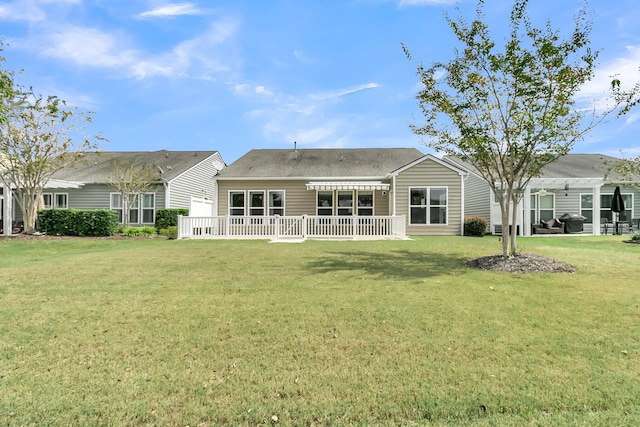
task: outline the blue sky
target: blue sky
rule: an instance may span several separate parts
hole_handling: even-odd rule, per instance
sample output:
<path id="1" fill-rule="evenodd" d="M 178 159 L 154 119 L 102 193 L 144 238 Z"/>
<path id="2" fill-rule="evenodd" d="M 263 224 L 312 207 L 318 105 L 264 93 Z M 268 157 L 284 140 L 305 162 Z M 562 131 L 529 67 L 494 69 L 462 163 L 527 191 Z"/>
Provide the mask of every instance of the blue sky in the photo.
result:
<path id="1" fill-rule="evenodd" d="M 44 95 L 56 95 L 81 108 L 96 112 L 91 130 L 110 140 L 100 148 L 111 151 L 148 150 L 218 150 L 228 164 L 253 148 L 290 148 L 296 140 L 299 148 L 415 147 L 426 153 L 432 152 L 408 129 L 408 123 L 421 123 L 415 96 L 418 91 L 415 62 L 407 61 L 399 43 L 406 43 L 415 58 L 426 65 L 451 58 L 456 44 L 443 16 L 447 12 L 455 16 L 455 2 L 446 0 L 231 0 L 174 2 L 161 0 L 0 0 L 0 34 L 4 39 L 5 69 L 24 70 L 17 80 Z M 625 83 L 640 80 L 640 3 L 636 0 L 592 0 L 587 8 L 594 13 L 593 48 L 601 50 L 596 79 L 584 89 L 583 99 L 597 98 L 616 72 Z M 640 108 L 620 120 L 611 119 L 577 144 L 573 152 L 633 156 L 640 155 Z M 577 0 L 532 0 L 528 10 L 535 21 L 550 19 L 553 26 L 570 28 L 575 11 L 584 4 Z M 504 33 L 512 1 L 488 0 L 486 10 L 490 26 L 498 38 Z M 477 0 L 463 0 L 458 3 L 463 14 L 473 17 Z"/>

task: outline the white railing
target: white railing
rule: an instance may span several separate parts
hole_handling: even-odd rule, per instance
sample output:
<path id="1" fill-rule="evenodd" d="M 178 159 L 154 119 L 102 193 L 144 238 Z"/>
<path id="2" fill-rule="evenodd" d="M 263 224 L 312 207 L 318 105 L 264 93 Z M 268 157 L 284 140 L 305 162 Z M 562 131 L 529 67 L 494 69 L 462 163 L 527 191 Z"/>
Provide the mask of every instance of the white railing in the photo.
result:
<path id="1" fill-rule="evenodd" d="M 336 238 L 365 239 L 406 238 L 405 216 L 317 216 L 303 215 L 299 216 L 230 216 L 200 217 L 178 216 L 178 238 L 220 239 L 224 238 L 231 239 L 279 239 Z"/>

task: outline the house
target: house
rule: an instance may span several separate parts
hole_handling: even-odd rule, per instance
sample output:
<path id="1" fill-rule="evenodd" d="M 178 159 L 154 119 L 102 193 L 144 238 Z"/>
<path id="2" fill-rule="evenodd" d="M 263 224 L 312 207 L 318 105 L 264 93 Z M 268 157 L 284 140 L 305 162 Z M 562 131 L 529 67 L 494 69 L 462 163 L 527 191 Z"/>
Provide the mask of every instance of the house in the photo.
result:
<path id="1" fill-rule="evenodd" d="M 576 214 L 585 217 L 581 234 L 599 235 L 605 230 L 601 226 L 602 221 L 606 220 L 611 223 L 640 218 L 640 192 L 621 181 L 616 175 L 605 178 L 612 165 L 621 159 L 599 154 L 568 154 L 545 166 L 540 177 L 532 178 L 517 209 L 518 218 L 517 225 L 519 234 L 527 236 L 537 233 L 540 224 L 553 218 L 558 218 L 564 214 Z M 453 157 L 447 157 L 443 160 L 467 169 L 469 173 L 465 188 L 465 214 L 470 215 L 477 215 L 488 219 L 491 233 L 501 234 L 501 213 L 499 205 L 489 185 L 471 165 Z M 619 184 L 625 204 L 625 211 L 620 213 L 619 217 L 611 211 L 614 190 Z"/>
<path id="2" fill-rule="evenodd" d="M 81 159 L 73 165 L 56 172 L 46 185 L 43 192 L 43 208 L 48 209 L 109 209 L 119 212 L 120 222 L 124 222 L 123 215 L 122 196 L 109 184 L 112 167 L 112 160 L 119 160 L 137 166 L 150 165 L 157 170 L 157 181 L 147 192 L 139 195 L 137 201 L 130 211 L 129 221 L 130 225 L 154 225 L 156 210 L 160 208 L 178 208 L 201 209 L 203 204 L 209 207 L 208 214 L 215 215 L 216 183 L 214 177 L 226 166 L 218 151 L 171 151 L 161 150 L 152 152 L 98 152 L 84 153 Z M 15 201 L 9 203 L 11 191 L 4 186 L 0 195 L 0 219 L 7 219 L 13 222 L 20 222 L 23 217 Z M 3 233 L 9 234 L 8 227 Z"/>
<path id="3" fill-rule="evenodd" d="M 211 230 L 227 228 L 227 233 L 217 234 L 228 237 L 228 226 L 265 224 L 260 218 L 277 216 L 285 218 L 305 216 L 314 220 L 312 225 L 297 226 L 293 224 L 282 226 L 296 229 L 296 235 L 338 237 L 354 234 L 373 236 L 381 229 L 395 229 L 394 235 L 461 235 L 463 228 L 463 195 L 465 170 L 412 148 L 346 149 L 293 149 L 253 149 L 220 172 L 216 179 L 218 191 L 217 203 L 219 215 L 232 219 L 225 224 L 210 224 L 199 228 L 206 236 L 217 233 Z M 259 238 L 264 233 L 255 227 L 250 230 L 245 227 L 238 237 L 250 233 Z M 395 224 L 371 225 L 378 220 L 395 220 Z M 186 237 L 194 236 L 188 231 Z"/>

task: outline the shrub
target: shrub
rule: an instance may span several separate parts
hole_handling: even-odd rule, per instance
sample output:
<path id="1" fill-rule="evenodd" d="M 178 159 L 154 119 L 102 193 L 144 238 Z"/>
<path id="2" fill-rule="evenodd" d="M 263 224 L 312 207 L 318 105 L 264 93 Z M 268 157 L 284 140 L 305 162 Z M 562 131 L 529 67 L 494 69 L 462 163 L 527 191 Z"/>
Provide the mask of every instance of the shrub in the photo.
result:
<path id="1" fill-rule="evenodd" d="M 640 232 L 637 232 L 633 234 L 631 238 L 632 240 L 637 241 L 635 240 L 640 240 Z"/>
<path id="2" fill-rule="evenodd" d="M 164 209 L 165 208 L 156 210 L 156 219 L 155 226 L 157 230 L 162 230 L 172 226 L 178 226 L 178 219 L 177 219 L 179 215 L 187 216 L 189 214 L 189 210 L 185 208 L 178 208 Z"/>
<path id="3" fill-rule="evenodd" d="M 156 233 L 156 228 L 148 226 L 142 227 L 128 227 L 124 228 L 122 233 L 126 236 L 130 237 L 141 236 L 150 236 Z"/>
<path id="4" fill-rule="evenodd" d="M 160 234 L 167 237 L 168 239 L 172 239 L 174 240 L 178 238 L 178 227 L 176 226 L 171 226 L 160 230 L 159 233 Z"/>
<path id="5" fill-rule="evenodd" d="M 464 228 L 464 236 L 477 236 L 481 237 L 485 235 L 487 231 L 488 226 L 488 222 L 485 218 L 478 216 L 465 217 Z"/>
<path id="6" fill-rule="evenodd" d="M 49 210 L 43 210 L 38 213 L 38 231 L 49 234 L 56 235 L 81 236 L 109 236 L 116 233 L 118 225 L 118 216 L 116 212 L 111 210 L 84 210 L 62 209 L 51 209 Z"/>

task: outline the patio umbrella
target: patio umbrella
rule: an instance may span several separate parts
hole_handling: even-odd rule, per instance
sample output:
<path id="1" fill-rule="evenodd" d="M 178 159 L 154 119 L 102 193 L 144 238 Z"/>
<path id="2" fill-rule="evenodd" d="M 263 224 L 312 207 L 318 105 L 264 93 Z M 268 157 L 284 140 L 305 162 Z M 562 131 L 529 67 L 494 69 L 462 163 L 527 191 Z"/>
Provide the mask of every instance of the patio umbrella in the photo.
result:
<path id="1" fill-rule="evenodd" d="M 617 217 L 619 220 L 619 213 L 625 210 L 624 201 L 621 194 L 620 187 L 618 186 L 617 185 L 614 191 L 612 203 L 611 208 L 612 212 L 617 213 Z"/>

